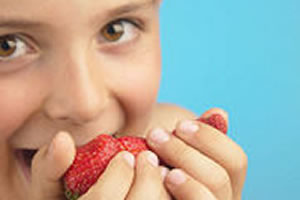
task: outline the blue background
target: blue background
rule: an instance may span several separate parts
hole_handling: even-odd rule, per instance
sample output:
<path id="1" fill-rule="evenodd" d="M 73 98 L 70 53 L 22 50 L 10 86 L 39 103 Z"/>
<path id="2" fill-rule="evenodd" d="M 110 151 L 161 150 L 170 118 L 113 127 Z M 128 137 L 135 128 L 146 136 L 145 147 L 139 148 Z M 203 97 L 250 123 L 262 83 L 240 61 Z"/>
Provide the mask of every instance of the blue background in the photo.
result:
<path id="1" fill-rule="evenodd" d="M 243 200 L 280 200 L 284 199 L 293 200 L 299 199 L 300 175 L 300 135 L 299 131 L 300 121 L 300 13 L 300 0 L 190 0 L 163 0 L 161 11 L 161 31 L 163 58 L 162 82 L 159 97 L 159 102 L 173 102 L 189 109 L 200 115 L 204 111 L 212 107 L 222 107 L 230 113 L 230 136 L 248 153 L 249 163 L 247 178 L 243 194 Z"/>

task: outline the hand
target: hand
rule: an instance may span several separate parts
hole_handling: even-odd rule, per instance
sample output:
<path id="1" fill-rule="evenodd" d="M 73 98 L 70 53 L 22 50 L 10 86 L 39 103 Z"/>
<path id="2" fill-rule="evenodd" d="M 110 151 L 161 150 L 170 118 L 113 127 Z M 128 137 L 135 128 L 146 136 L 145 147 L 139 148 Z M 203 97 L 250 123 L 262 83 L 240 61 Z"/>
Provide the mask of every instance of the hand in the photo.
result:
<path id="1" fill-rule="evenodd" d="M 153 153 L 149 151 L 144 151 L 139 154 L 136 163 L 134 161 L 134 156 L 128 152 L 121 152 L 114 157 L 103 174 L 101 176 L 95 185 L 91 187 L 89 191 L 78 199 L 81 200 L 138 200 L 144 199 L 151 200 L 169 200 L 170 197 L 165 189 L 163 185 L 163 177 L 162 175 L 165 170 L 167 170 L 162 167 L 158 167 L 158 160 L 157 156 Z M 136 168 L 133 166 L 136 165 Z"/>
<path id="2" fill-rule="evenodd" d="M 142 199 L 153 200 L 169 200 L 170 198 L 163 184 L 163 174 L 166 174 L 166 168 L 158 166 L 158 160 L 156 155 L 148 150 L 139 154 L 136 163 L 133 155 L 128 152 L 121 152 L 112 159 L 104 173 L 101 176 L 95 185 L 91 187 L 87 193 L 81 196 L 78 200 L 138 200 Z M 76 152 L 74 142 L 68 133 L 61 132 L 55 136 L 53 140 L 49 146 L 47 145 L 41 148 L 38 153 L 34 156 L 32 170 L 32 188 L 30 200 L 65 200 L 64 189 L 61 180 L 63 175 L 73 161 Z"/>
<path id="3" fill-rule="evenodd" d="M 61 180 L 61 178 L 65 172 L 69 167 L 73 161 L 76 151 L 74 142 L 69 134 L 64 132 L 60 132 L 55 136 L 50 145 L 46 145 L 40 149 L 34 157 L 32 164 L 32 180 L 30 196 L 29 200 L 65 200 L 63 186 Z"/>
<path id="4" fill-rule="evenodd" d="M 168 133 L 162 129 L 154 129 L 147 137 L 147 141 L 152 150 L 157 153 L 159 157 L 169 165 L 176 168 L 170 171 L 166 177 L 165 184 L 170 194 L 178 200 L 193 200 L 197 199 L 212 200 L 240 200 L 245 179 L 247 167 L 247 157 L 241 148 L 228 137 L 216 129 L 208 125 L 198 121 L 183 121 L 177 124 L 175 134 Z M 202 116 L 205 118 L 216 112 L 220 114 L 228 121 L 227 116 L 224 111 L 218 109 L 214 109 L 207 112 Z"/>

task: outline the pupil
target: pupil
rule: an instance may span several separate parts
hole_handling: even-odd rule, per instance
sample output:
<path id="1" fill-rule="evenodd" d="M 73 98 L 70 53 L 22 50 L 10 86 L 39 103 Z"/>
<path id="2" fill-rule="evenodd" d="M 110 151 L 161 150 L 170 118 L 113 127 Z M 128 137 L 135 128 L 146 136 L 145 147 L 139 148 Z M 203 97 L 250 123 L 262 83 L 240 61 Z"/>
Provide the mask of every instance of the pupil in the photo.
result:
<path id="1" fill-rule="evenodd" d="M 5 51 L 9 51 L 10 50 L 10 46 L 9 46 L 8 42 L 4 41 L 6 42 L 2 43 L 1 48 Z"/>
<path id="2" fill-rule="evenodd" d="M 109 27 L 107 31 L 108 33 L 112 35 L 115 34 L 116 34 L 116 32 L 113 25 L 109 26 Z"/>

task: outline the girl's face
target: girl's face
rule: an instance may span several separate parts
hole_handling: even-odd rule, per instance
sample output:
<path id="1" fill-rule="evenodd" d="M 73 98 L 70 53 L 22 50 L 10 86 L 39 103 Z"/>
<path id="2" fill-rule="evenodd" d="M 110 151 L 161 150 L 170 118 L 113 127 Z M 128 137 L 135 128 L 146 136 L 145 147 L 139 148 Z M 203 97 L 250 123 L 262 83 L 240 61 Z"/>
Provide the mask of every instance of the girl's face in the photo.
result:
<path id="1" fill-rule="evenodd" d="M 63 130 L 70 132 L 77 145 L 82 145 L 101 133 L 143 134 L 147 126 L 158 92 L 160 77 L 160 54 L 158 8 L 159 0 L 46 0 L 0 0 L 0 140 L 0 158 L 1 162 L 0 181 L 0 193 L 22 194 L 28 183 L 20 169 L 20 162 L 14 153 L 19 153 L 24 156 L 24 149 L 35 150 L 48 143 L 58 131 Z"/>

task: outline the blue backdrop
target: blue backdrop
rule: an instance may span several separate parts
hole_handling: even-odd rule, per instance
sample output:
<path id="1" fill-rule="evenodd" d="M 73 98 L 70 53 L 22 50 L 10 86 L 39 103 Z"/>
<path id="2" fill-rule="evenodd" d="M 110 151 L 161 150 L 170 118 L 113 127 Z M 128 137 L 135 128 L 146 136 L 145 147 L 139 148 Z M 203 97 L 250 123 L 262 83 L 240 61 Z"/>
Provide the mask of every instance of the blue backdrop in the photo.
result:
<path id="1" fill-rule="evenodd" d="M 293 200 L 300 199 L 298 190 L 300 186 L 300 135 L 299 131 L 300 121 L 300 13 L 300 0 L 211 0 L 207 1 L 197 0 L 163 0 L 161 11 L 161 30 L 163 57 L 163 66 L 162 83 L 159 98 L 160 102 L 173 102 L 194 111 L 199 115 L 208 108 L 215 107 L 222 107 L 230 113 L 230 131 L 229 136 L 244 148 L 249 158 L 249 165 L 247 179 L 243 194 L 243 200 L 280 200 L 284 199 Z"/>

